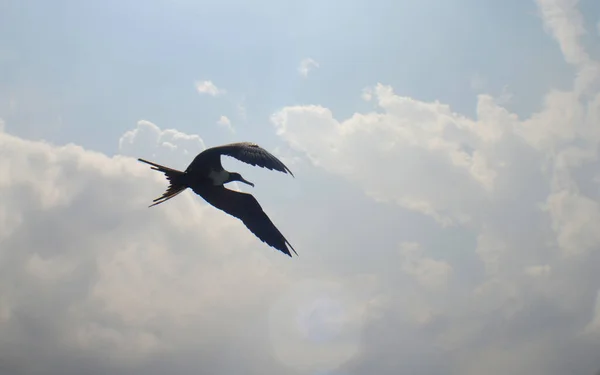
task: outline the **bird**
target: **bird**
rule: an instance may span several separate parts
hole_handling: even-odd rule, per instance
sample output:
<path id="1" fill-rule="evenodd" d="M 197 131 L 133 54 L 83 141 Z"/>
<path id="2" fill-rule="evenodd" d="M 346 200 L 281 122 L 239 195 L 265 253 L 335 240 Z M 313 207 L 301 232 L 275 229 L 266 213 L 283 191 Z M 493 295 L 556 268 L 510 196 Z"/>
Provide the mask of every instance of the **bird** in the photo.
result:
<path id="1" fill-rule="evenodd" d="M 174 197 L 189 188 L 214 207 L 242 221 L 247 228 L 261 241 L 291 257 L 290 249 L 298 255 L 290 243 L 276 227 L 253 195 L 228 189 L 223 185 L 229 182 L 238 181 L 254 187 L 254 183 L 248 181 L 236 172 L 230 172 L 224 169 L 221 163 L 221 155 L 229 156 L 251 165 L 290 174 L 295 177 L 289 168 L 282 163 L 279 159 L 255 143 L 251 142 L 237 142 L 208 148 L 196 155 L 184 171 L 173 169 L 141 158 L 137 160 L 150 165 L 152 169 L 163 173 L 169 182 L 169 186 L 161 196 L 155 199 L 149 207 L 153 207 Z"/>

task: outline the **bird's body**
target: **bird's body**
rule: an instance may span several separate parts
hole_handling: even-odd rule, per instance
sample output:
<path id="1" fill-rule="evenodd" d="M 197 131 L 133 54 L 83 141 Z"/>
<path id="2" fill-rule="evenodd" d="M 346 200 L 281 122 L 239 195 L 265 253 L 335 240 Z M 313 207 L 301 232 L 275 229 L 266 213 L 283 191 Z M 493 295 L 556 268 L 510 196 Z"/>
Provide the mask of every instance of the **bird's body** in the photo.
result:
<path id="1" fill-rule="evenodd" d="M 142 159 L 137 159 L 153 166 L 152 169 L 162 172 L 171 183 L 162 196 L 155 199 L 150 207 L 162 203 L 189 188 L 202 197 L 209 203 L 219 209 L 241 220 L 260 240 L 290 256 L 290 252 L 287 245 L 297 254 L 291 245 L 274 225 L 256 200 L 252 195 L 227 189 L 223 185 L 228 182 L 239 181 L 254 186 L 251 182 L 245 180 L 239 173 L 226 171 L 221 165 L 221 155 L 227 155 L 249 164 L 294 175 L 280 160 L 254 143 L 246 142 L 240 142 L 209 148 L 198 154 L 184 172 L 173 169 Z"/>
<path id="2" fill-rule="evenodd" d="M 211 181 L 214 186 L 222 185 L 227 182 L 229 178 L 229 174 L 227 171 L 223 170 L 221 171 L 211 170 L 208 175 L 208 177 Z"/>

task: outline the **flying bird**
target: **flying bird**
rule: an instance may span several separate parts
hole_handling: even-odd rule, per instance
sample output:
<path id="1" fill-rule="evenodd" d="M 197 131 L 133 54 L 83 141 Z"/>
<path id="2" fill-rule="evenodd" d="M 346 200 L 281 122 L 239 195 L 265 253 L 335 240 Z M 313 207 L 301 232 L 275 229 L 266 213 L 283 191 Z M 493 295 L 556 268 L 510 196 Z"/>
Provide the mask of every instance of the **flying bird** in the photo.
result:
<path id="1" fill-rule="evenodd" d="M 252 194 L 235 191 L 225 188 L 224 184 L 234 181 L 239 181 L 254 187 L 252 182 L 247 181 L 238 172 L 230 172 L 224 169 L 221 163 L 221 156 L 226 155 L 237 159 L 248 164 L 282 172 L 294 176 L 292 172 L 276 157 L 256 144 L 249 142 L 238 142 L 209 148 L 198 154 L 183 172 L 139 158 L 137 160 L 151 165 L 152 169 L 164 173 L 170 184 L 163 195 L 153 200 L 151 207 L 164 202 L 174 197 L 189 188 L 215 207 L 241 220 L 249 230 L 263 242 L 291 257 L 288 247 L 297 255 L 293 247 L 275 226 Z"/>

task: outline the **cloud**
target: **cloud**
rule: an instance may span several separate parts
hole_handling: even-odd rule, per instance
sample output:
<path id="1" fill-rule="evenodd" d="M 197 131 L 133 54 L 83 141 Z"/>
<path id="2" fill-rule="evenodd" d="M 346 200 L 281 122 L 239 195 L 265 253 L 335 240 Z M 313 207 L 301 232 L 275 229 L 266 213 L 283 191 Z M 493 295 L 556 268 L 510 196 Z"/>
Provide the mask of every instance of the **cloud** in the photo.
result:
<path id="1" fill-rule="evenodd" d="M 226 94 L 226 90 L 218 88 L 213 82 L 209 80 L 204 80 L 206 81 L 200 81 L 196 82 L 196 88 L 198 92 L 202 94 L 206 94 L 210 95 L 214 97 Z"/>
<path id="2" fill-rule="evenodd" d="M 600 273 L 600 240 L 596 226 L 600 219 L 599 148 L 600 93 L 593 59 L 579 43 L 579 11 L 565 1 L 539 1 L 546 26 L 576 70 L 572 88 L 547 92 L 538 111 L 521 118 L 502 105 L 505 100 L 485 94 L 477 96 L 475 116 L 459 115 L 444 103 L 423 101 L 397 94 L 391 86 L 379 83 L 363 89 L 363 98 L 372 102 L 374 109 L 339 120 L 329 108 L 316 105 L 282 107 L 271 118 L 283 144 L 275 147 L 295 161 L 299 171 L 287 189 L 264 191 L 260 183 L 253 192 L 279 228 L 288 235 L 301 255 L 292 261 L 258 241 L 239 221 L 213 208 L 189 191 L 156 208 L 146 206 L 167 187 L 165 178 L 134 159 L 142 156 L 175 167 L 186 167 L 192 156 L 206 147 L 201 137 L 141 120 L 120 138 L 119 155 L 111 156 L 71 144 L 59 145 L 29 141 L 0 131 L 0 326 L 0 373 L 15 374 L 161 374 L 167 372 L 225 374 L 386 374 L 411 373 L 463 375 L 480 374 L 591 374 L 600 369 Z"/>
<path id="3" fill-rule="evenodd" d="M 227 299 L 218 298 L 215 292 L 227 290 L 239 282 L 249 287 L 252 279 L 260 284 L 266 281 L 246 272 L 246 277 L 222 276 L 235 270 L 237 261 L 218 265 L 218 258 L 236 252 L 237 247 L 253 247 L 252 238 L 244 235 L 235 222 L 199 202 L 190 194 L 183 194 L 158 210 L 147 210 L 147 203 L 164 189 L 164 183 L 156 174 L 133 159 L 117 156 L 113 158 L 72 145 L 57 147 L 43 143 L 26 141 L 0 133 L 0 143 L 10 162 L 4 160 L 0 189 L 7 200 L 0 207 L 4 221 L 2 237 L 2 271 L 0 297 L 4 320 L 0 326 L 0 364 L 13 363 L 15 372 L 37 373 L 37 366 L 50 365 L 47 373 L 59 373 L 57 360 L 74 352 L 92 358 L 107 357 L 123 365 L 162 355 L 188 339 L 200 344 L 191 333 L 176 327 L 187 326 L 203 330 L 203 306 L 208 303 L 223 314 L 229 309 Z M 246 252 L 245 259 L 249 262 L 265 261 L 267 257 L 257 252 Z M 237 232 L 236 240 L 222 243 L 217 239 Z M 268 262 L 263 266 L 270 278 L 285 280 L 284 276 L 270 275 Z"/>
<path id="4" fill-rule="evenodd" d="M 448 106 L 437 103 L 423 103 L 407 97 L 395 96 L 390 86 L 379 85 L 372 89 L 385 113 L 356 114 L 351 118 L 342 122 L 335 120 L 330 110 L 319 106 L 299 106 L 287 107 L 273 115 L 272 120 L 277 126 L 279 134 L 293 147 L 306 153 L 312 161 L 335 173 L 339 173 L 363 187 L 367 194 L 380 201 L 394 202 L 404 207 L 426 213 L 447 225 L 472 219 L 463 203 L 455 199 L 469 191 L 474 198 L 484 199 L 494 192 L 495 181 L 499 176 L 502 161 L 484 154 L 476 145 L 501 137 L 507 124 L 502 123 L 478 126 L 471 120 L 452 112 Z M 480 99 L 481 106 L 493 106 L 493 99 L 483 95 Z M 447 181 L 462 181 L 460 186 Z M 425 168 L 431 172 L 427 174 L 421 172 Z M 513 121 L 507 115 L 506 122 Z"/>
<path id="5" fill-rule="evenodd" d="M 281 373 L 298 366 L 331 369 L 353 354 L 345 343 L 356 348 L 360 323 L 366 318 L 373 292 L 364 288 L 370 283 L 362 281 L 357 288 L 347 289 L 356 277 L 336 277 L 323 274 L 294 275 L 294 264 L 258 240 L 237 220 L 208 205 L 199 197 L 189 191 L 162 205 L 149 209 L 148 204 L 166 188 L 165 178 L 132 158 L 123 155 L 109 156 L 71 144 L 63 146 L 26 140 L 0 132 L 0 144 L 4 157 L 0 159 L 0 304 L 0 368 L 5 374 L 162 373 L 175 366 L 181 374 L 198 373 L 198 369 L 211 373 Z M 141 120 L 134 129 L 125 133 L 121 140 L 124 151 L 136 154 L 185 153 L 188 148 L 203 146 L 200 137 L 163 129 Z M 320 341 L 320 357 L 324 362 L 311 361 L 310 342 Z M 280 300 L 300 292 L 303 299 Z M 277 220 L 278 226 L 285 232 L 285 220 Z M 276 344 L 290 342 L 292 336 L 295 344 L 290 346 Z M 230 362 L 229 355 L 235 353 L 238 359 Z"/>
<path id="6" fill-rule="evenodd" d="M 233 127 L 229 118 L 225 116 L 221 116 L 217 122 L 218 125 L 225 128 L 229 131 L 233 133 L 235 133 L 235 129 Z"/>
<path id="7" fill-rule="evenodd" d="M 596 266 L 600 260 L 600 237 L 596 228 L 600 218 L 600 195 L 595 171 L 600 170 L 599 147 L 600 92 L 598 62 L 591 58 L 579 40 L 584 31 L 576 2 L 538 0 L 545 27 L 557 41 L 567 61 L 576 67 L 572 90 L 550 90 L 544 97 L 542 109 L 523 119 L 502 106 L 502 100 L 486 94 L 478 95 L 475 118 L 460 115 L 443 103 L 422 101 L 396 94 L 391 86 L 380 83 L 362 90 L 363 99 L 377 104 L 376 110 L 337 120 L 330 109 L 318 105 L 286 106 L 270 117 L 280 137 L 308 163 L 357 187 L 373 201 L 430 219 L 438 226 L 428 234 L 438 247 L 405 242 L 401 245 L 399 268 L 411 279 L 398 280 L 399 275 L 385 279 L 396 287 L 408 283 L 416 290 L 388 290 L 389 304 L 380 324 L 369 324 L 372 350 L 368 350 L 344 368 L 355 373 L 376 371 L 380 374 L 410 372 L 465 374 L 537 373 L 560 374 L 569 371 L 591 373 L 600 367 L 596 354 L 600 347 L 600 336 L 584 335 L 598 325 L 594 311 L 600 282 Z M 473 241 L 473 245 L 458 249 L 454 242 L 441 244 L 444 233 L 462 234 Z M 402 344 L 411 334 L 410 349 Z M 417 366 L 412 358 L 421 358 Z M 428 363 L 423 358 L 437 358 Z"/>
<path id="8" fill-rule="evenodd" d="M 578 68 L 578 76 L 575 82 L 575 87 L 574 94 L 585 93 L 591 86 L 596 92 L 598 89 L 598 82 L 600 79 L 600 63 L 593 60 L 585 49 L 581 39 L 586 33 L 583 17 L 577 8 L 578 1 L 566 0 L 536 0 L 545 28 L 548 30 L 558 43 L 566 62 L 575 66 Z"/>
<path id="9" fill-rule="evenodd" d="M 298 68 L 298 72 L 304 77 L 307 77 L 309 72 L 312 68 L 317 68 L 319 67 L 319 63 L 314 60 L 310 58 L 304 58 L 300 63 Z"/>
<path id="10" fill-rule="evenodd" d="M 162 130 L 155 124 L 146 120 L 139 120 L 137 124 L 136 128 L 126 132 L 119 138 L 119 152 L 123 155 L 134 157 L 157 159 L 161 160 L 160 164 L 165 163 L 184 168 L 190 162 L 193 157 L 206 148 L 203 140 L 197 135 L 189 135 L 174 129 L 168 129 Z"/>
<path id="11" fill-rule="evenodd" d="M 577 8 L 578 1 L 568 0 L 536 0 L 539 9 L 545 26 L 558 42 L 566 61 L 569 63 L 578 65 L 589 62 L 589 57 L 581 44 L 580 39 L 585 33 L 583 18 Z"/>

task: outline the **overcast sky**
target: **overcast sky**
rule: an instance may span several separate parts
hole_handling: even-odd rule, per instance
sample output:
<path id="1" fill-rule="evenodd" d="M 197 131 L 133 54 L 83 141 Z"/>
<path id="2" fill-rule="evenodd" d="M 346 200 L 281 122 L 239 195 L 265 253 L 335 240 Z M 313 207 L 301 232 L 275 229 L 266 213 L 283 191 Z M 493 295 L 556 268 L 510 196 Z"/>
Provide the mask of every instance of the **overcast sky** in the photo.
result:
<path id="1" fill-rule="evenodd" d="M 0 2 L 0 375 L 156 374 L 457 375 L 591 375 L 600 369 L 600 4 L 594 0 L 347 0 L 288 2 L 270 0 L 242 1 L 152 0 L 148 1 L 11 0 Z M 282 158 L 297 178 L 226 159 L 222 163 L 257 185 L 237 187 L 253 194 L 300 255 L 291 259 L 256 239 L 240 221 L 217 210 L 189 191 L 160 206 L 147 208 L 168 186 L 163 176 L 135 160 L 138 156 L 182 170 L 203 148 L 234 141 L 254 141 Z"/>

